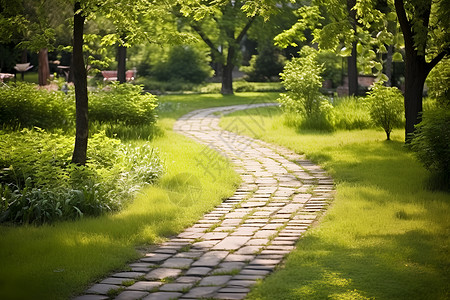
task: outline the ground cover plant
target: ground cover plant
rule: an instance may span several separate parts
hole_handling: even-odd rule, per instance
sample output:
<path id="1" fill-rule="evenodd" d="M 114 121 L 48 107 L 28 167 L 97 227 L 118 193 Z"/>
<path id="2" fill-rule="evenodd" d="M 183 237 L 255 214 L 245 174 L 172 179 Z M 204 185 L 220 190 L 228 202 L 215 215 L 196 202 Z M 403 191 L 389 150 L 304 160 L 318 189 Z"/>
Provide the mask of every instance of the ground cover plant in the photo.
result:
<path id="1" fill-rule="evenodd" d="M 449 277 L 448 268 L 450 261 L 448 254 L 449 236 L 449 194 L 427 190 L 424 183 L 429 176 L 427 171 L 403 145 L 403 131 L 393 131 L 390 141 L 385 141 L 384 132 L 374 129 L 327 132 L 300 130 L 284 125 L 281 111 L 275 107 L 234 113 L 223 120 L 221 124 L 226 129 L 237 116 L 246 124 L 251 124 L 250 119 L 255 117 L 252 113 L 263 115 L 264 129 L 252 128 L 238 128 L 239 132 L 257 136 L 267 141 L 288 147 L 322 165 L 335 179 L 337 193 L 333 202 L 319 224 L 303 237 L 289 256 L 284 266 L 261 283 L 249 294 L 248 299 L 447 299 L 449 292 L 448 285 Z"/>
<path id="2" fill-rule="evenodd" d="M 86 217 L 76 222 L 57 222 L 52 225 L 34 226 L 0 226 L 0 256 L 2 263 L 0 270 L 0 299 L 67 299 L 81 292 L 94 281 L 104 278 L 110 272 L 124 269 L 128 261 L 138 258 L 140 254 L 153 244 L 161 242 L 167 237 L 177 233 L 197 220 L 205 213 L 233 193 L 239 182 L 239 178 L 229 165 L 223 162 L 224 168 L 212 177 L 199 166 L 196 159 L 204 147 L 172 132 L 172 127 L 175 119 L 188 112 L 197 108 L 258 102 L 273 102 L 278 94 L 264 93 L 243 93 L 232 96 L 212 95 L 170 95 L 161 97 L 161 105 L 158 111 L 159 118 L 158 123 L 163 133 L 151 141 L 151 147 L 158 149 L 159 156 L 164 163 L 165 171 L 156 184 L 140 189 L 133 200 L 119 212 L 108 214 L 95 218 Z M 128 141 L 133 148 L 142 146 L 145 141 L 141 140 Z"/>

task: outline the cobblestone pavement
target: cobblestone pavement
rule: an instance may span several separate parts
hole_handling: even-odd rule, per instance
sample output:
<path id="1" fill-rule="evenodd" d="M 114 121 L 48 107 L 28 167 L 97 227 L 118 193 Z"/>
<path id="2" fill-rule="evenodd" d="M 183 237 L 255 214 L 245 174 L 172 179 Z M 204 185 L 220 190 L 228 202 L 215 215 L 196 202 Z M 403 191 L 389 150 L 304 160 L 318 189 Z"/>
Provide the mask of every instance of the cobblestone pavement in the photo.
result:
<path id="1" fill-rule="evenodd" d="M 219 127 L 220 115 L 249 108 L 257 108 L 274 104 L 255 104 L 203 109 L 192 112 L 179 119 L 174 126 L 174 130 L 205 145 L 205 153 L 211 152 L 212 147 L 228 158 L 234 165 L 237 172 L 241 175 L 243 182 L 233 195 L 208 213 L 194 225 L 162 245 L 136 262 L 129 265 L 129 270 L 114 274 L 89 288 L 84 295 L 76 298 L 76 300 L 88 299 L 92 300 L 109 299 L 197 299 L 201 298 L 216 299 L 243 299 L 257 280 L 263 278 L 273 271 L 294 247 L 297 241 L 329 203 L 333 196 L 333 181 L 322 169 L 301 156 L 281 147 L 226 131 Z M 237 116 L 230 126 L 235 126 L 242 120 Z M 206 167 L 214 167 L 213 162 L 207 160 L 205 155 L 203 162 L 211 163 Z"/>

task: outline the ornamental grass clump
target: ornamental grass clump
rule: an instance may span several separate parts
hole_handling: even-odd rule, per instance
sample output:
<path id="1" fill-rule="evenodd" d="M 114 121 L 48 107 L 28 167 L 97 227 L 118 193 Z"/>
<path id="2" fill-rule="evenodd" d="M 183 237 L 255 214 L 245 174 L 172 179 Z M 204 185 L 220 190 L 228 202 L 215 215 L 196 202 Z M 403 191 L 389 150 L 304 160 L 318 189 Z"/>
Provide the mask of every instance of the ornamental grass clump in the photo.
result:
<path id="1" fill-rule="evenodd" d="M 107 212 L 119 210 L 131 197 L 136 190 L 148 183 L 153 183 L 163 173 L 162 164 L 158 156 L 149 144 L 136 148 L 121 144 L 119 140 L 108 138 L 103 132 L 93 135 L 90 139 L 88 150 L 88 161 L 85 167 L 70 163 L 73 138 L 55 133 L 51 134 L 41 129 L 25 129 L 20 132 L 2 134 L 0 145 L 0 222 L 5 222 L 23 224 L 39 224 L 48 223 L 60 220 L 71 220 L 86 216 L 97 216 Z"/>

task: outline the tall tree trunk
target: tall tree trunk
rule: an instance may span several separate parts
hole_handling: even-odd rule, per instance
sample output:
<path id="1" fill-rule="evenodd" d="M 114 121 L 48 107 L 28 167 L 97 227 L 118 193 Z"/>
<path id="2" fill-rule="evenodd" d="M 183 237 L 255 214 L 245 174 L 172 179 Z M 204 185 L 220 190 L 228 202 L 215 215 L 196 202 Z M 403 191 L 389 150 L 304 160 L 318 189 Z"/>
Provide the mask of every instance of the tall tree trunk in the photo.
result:
<path id="1" fill-rule="evenodd" d="M 222 81 L 221 94 L 224 95 L 232 95 L 233 93 L 233 77 L 232 73 L 234 68 L 234 64 L 226 64 L 228 65 L 223 65 L 222 70 Z"/>
<path id="2" fill-rule="evenodd" d="M 409 143 L 415 130 L 415 125 L 421 122 L 422 104 L 422 98 L 425 80 L 428 74 L 427 67 L 424 56 L 422 60 L 418 57 L 414 58 L 407 55 L 405 61 L 405 91 L 404 95 L 405 117 L 406 121 L 405 128 L 405 141 Z"/>
<path id="3" fill-rule="evenodd" d="M 357 59 L 357 55 L 356 44 L 357 46 L 356 37 L 356 11 L 352 9 L 356 4 L 356 0 L 347 0 L 347 8 L 349 16 L 349 21 L 354 31 L 355 38 L 354 36 L 355 41 L 352 43 L 352 47 L 351 56 L 347 58 L 348 72 L 348 88 L 350 96 L 354 96 L 358 95 L 358 82 Z"/>
<path id="4" fill-rule="evenodd" d="M 38 81 L 40 86 L 44 86 L 49 84 L 50 74 L 48 58 L 48 50 L 47 48 L 43 48 L 39 50 L 38 57 Z"/>
<path id="5" fill-rule="evenodd" d="M 236 52 L 235 47 L 236 46 L 230 45 L 228 49 L 228 53 L 226 61 L 226 65 L 223 65 L 222 72 L 222 83 L 221 94 L 226 95 L 232 95 L 233 93 L 233 77 L 234 61 Z"/>
<path id="6" fill-rule="evenodd" d="M 88 137 L 88 103 L 87 80 L 87 74 L 84 62 L 83 53 L 83 34 L 85 18 L 80 11 L 81 7 L 80 2 L 75 2 L 74 11 L 73 51 L 73 71 L 75 88 L 76 108 L 76 136 L 74 149 L 72 159 L 72 163 L 82 165 L 86 165 Z"/>
<path id="7" fill-rule="evenodd" d="M 352 45 L 352 49 L 351 54 L 352 55 L 347 58 L 348 72 L 348 87 L 349 95 L 352 96 L 357 96 L 358 94 L 358 81 L 357 60 L 357 56 L 356 43 L 355 41 Z"/>
<path id="8" fill-rule="evenodd" d="M 117 59 L 118 65 L 117 76 L 117 80 L 121 83 L 125 83 L 126 81 L 126 58 L 127 48 L 123 46 L 119 45 L 117 51 Z"/>
<path id="9" fill-rule="evenodd" d="M 446 55 L 450 53 L 450 49 L 446 49 L 434 57 L 431 61 L 427 63 L 424 54 L 420 54 L 417 48 L 421 47 L 424 51 L 427 40 L 423 40 L 421 44 L 416 45 L 414 38 L 415 34 L 413 26 L 406 13 L 403 0 L 394 0 L 395 7 L 399 23 L 404 37 L 405 45 L 405 92 L 404 96 L 405 114 L 406 121 L 405 128 L 405 142 L 409 143 L 415 130 L 415 125 L 421 122 L 422 104 L 422 96 L 425 81 L 429 73 L 440 60 Z M 422 6 L 415 17 L 428 27 L 431 10 L 431 1 L 429 1 L 427 6 Z"/>

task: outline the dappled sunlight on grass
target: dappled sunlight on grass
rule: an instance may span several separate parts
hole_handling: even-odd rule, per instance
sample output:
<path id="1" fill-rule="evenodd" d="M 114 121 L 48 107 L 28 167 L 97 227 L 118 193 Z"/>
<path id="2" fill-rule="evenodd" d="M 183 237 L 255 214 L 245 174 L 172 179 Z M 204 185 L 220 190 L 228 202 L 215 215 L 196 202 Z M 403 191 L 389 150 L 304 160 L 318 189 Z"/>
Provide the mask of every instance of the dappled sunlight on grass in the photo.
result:
<path id="1" fill-rule="evenodd" d="M 424 186 L 428 173 L 403 145 L 403 131 L 394 129 L 391 141 L 386 141 L 384 132 L 372 129 L 328 133 L 314 132 L 301 132 L 284 126 L 281 114 L 274 108 L 268 108 L 274 112 L 271 117 L 267 117 L 261 135 L 264 140 L 288 147 L 322 165 L 335 178 L 337 194 L 334 201 L 322 219 L 320 225 L 311 231 L 299 242 L 295 251 L 290 254 L 285 266 L 269 277 L 250 294 L 249 299 L 422 299 L 444 299 L 448 296 L 449 262 L 449 194 L 427 191 Z M 221 121 L 224 128 L 232 121 L 233 114 Z M 247 117 L 241 112 L 244 123 Z M 255 129 L 250 127 L 249 134 Z"/>

